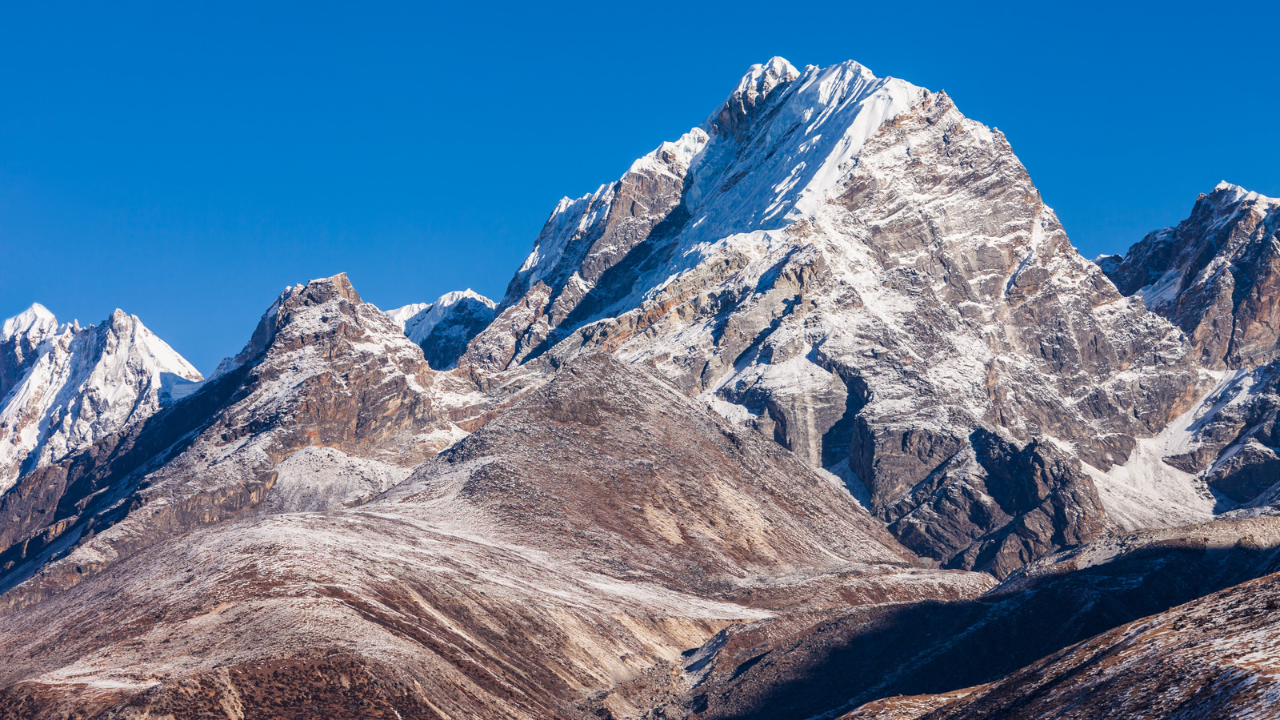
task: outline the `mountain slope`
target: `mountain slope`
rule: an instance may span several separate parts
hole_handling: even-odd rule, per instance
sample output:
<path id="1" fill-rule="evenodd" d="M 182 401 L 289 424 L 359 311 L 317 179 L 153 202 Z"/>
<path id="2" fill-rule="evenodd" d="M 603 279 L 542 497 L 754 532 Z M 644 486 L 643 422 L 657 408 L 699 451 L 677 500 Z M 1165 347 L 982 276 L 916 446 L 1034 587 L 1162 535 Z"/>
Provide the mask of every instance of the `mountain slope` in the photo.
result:
<path id="1" fill-rule="evenodd" d="M 117 310 L 100 325 L 81 329 L 77 323 L 62 325 L 44 307 L 37 304 L 5 322 L 0 333 L 0 451 L 0 494 L 12 487 L 21 475 L 59 460 L 154 414 L 161 406 L 191 390 L 194 383 L 204 380 L 200 373 L 134 317 Z"/>
<path id="2" fill-rule="evenodd" d="M 1187 333 L 1194 355 L 1206 367 L 1217 372 L 1217 383 L 1188 415 L 1172 425 L 1160 454 L 1164 467 L 1152 466 L 1152 473 L 1181 473 L 1214 492 L 1214 509 L 1249 514 L 1280 504 L 1280 436 L 1276 429 L 1280 413 L 1280 267 L 1280 202 L 1224 182 L 1197 200 L 1190 216 L 1176 227 L 1151 232 L 1121 257 L 1104 258 L 1103 265 L 1121 291 L 1142 298 L 1149 308 L 1177 323 Z"/>
<path id="3" fill-rule="evenodd" d="M 1012 720 L 1051 717 L 1125 718 L 1273 718 L 1280 700 L 1277 614 L 1280 610 L 1280 574 L 1274 574 L 1228 589 L 1120 627 L 1052 655 L 925 716 L 930 720 L 996 718 Z"/>
<path id="4" fill-rule="evenodd" d="M 748 72 L 726 102 L 700 127 L 638 160 L 620 180 L 584 198 L 561 201 L 505 295 L 493 324 L 473 340 L 458 366 L 486 371 L 535 372 L 581 352 L 608 350 L 629 361 L 651 364 L 685 392 L 711 402 L 724 416 L 773 437 L 811 464 L 841 476 L 911 549 L 955 567 L 988 569 L 1000 575 L 1041 554 L 1088 541 L 1107 525 L 1088 465 L 1102 473 L 1126 462 L 1140 438 L 1152 436 L 1188 408 L 1208 381 L 1191 366 L 1179 331 L 1136 301 L 1122 297 L 1097 267 L 1078 255 L 1001 134 L 963 117 L 946 95 L 876 76 L 857 63 L 799 70 L 777 58 Z"/>
<path id="5" fill-rule="evenodd" d="M 1051 654 L 1131 621 L 1280 570 L 1280 518 L 1226 521 L 1187 528 L 1139 532 L 1097 542 L 1029 565 L 979 599 L 831 609 L 780 616 L 728 627 L 688 657 L 673 683 L 661 675 L 656 680 L 676 686 L 664 693 L 636 682 L 617 693 L 661 698 L 656 703 L 665 717 L 798 719 L 836 716 L 865 704 L 895 697 L 960 693 L 972 686 L 995 682 Z M 1027 717 L 1057 717 L 1048 712 Z M 877 717 L 869 712 L 854 717 Z"/>
<path id="6" fill-rule="evenodd" d="M 0 499 L 0 589 L 6 590 L 4 606 L 18 607 L 57 592 L 161 539 L 249 512 L 313 509 L 364 501 L 406 476 L 410 469 L 466 434 L 449 420 L 449 410 L 467 403 L 472 387 L 433 374 L 417 348 L 385 314 L 361 300 L 344 275 L 290 288 L 268 309 L 242 353 L 220 365 L 220 373 L 184 400 L 66 459 L 32 472 Z"/>

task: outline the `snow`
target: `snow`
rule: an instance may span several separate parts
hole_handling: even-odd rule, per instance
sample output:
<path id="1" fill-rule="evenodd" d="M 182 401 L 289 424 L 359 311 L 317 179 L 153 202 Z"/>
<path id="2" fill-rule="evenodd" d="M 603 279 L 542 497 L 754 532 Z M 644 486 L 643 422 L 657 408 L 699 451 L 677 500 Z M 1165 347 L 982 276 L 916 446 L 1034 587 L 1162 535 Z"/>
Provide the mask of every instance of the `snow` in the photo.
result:
<path id="1" fill-rule="evenodd" d="M 292 454 L 276 467 L 277 478 L 265 500 L 266 507 L 275 512 L 321 511 L 357 505 L 386 490 L 407 478 L 413 469 L 371 459 L 352 456 L 334 448 L 322 447 L 306 447 Z"/>
<path id="2" fill-rule="evenodd" d="M 443 320 L 452 308 L 464 299 L 476 300 L 492 310 L 496 303 L 468 288 L 462 291 L 452 291 L 445 294 L 432 303 L 417 303 L 386 311 L 388 316 L 399 326 L 414 344 L 420 344 L 429 336 L 436 325 Z"/>
<path id="3" fill-rule="evenodd" d="M 1126 530 L 1148 527 L 1167 527 L 1211 520 L 1218 502 L 1202 478 L 1167 465 L 1162 458 L 1183 454 L 1193 450 L 1196 444 L 1196 432 L 1221 409 L 1228 404 L 1244 402 L 1253 378 L 1253 371 L 1237 370 L 1220 374 L 1217 383 L 1188 411 L 1171 422 L 1155 437 L 1138 440 L 1137 447 L 1127 462 L 1104 473 L 1091 466 L 1083 464 L 1094 480 L 1108 515 Z"/>
<path id="4" fill-rule="evenodd" d="M 42 307 L 34 304 L 29 310 L 5 323 L 6 340 L 20 334 L 35 334 L 41 340 L 24 376 L 5 398 L 0 411 L 0 493 L 10 488 L 25 471 L 56 461 L 156 412 L 162 405 L 191 393 L 203 379 L 196 369 L 134 317 L 118 310 L 100 325 L 81 329 L 77 323 L 57 326 L 55 318 Z"/>
<path id="5" fill-rule="evenodd" d="M 34 303 L 21 313 L 5 320 L 0 331 L 0 343 L 8 342 L 17 335 L 46 335 L 57 328 L 57 321 L 53 314 L 42 305 L 38 303 Z"/>

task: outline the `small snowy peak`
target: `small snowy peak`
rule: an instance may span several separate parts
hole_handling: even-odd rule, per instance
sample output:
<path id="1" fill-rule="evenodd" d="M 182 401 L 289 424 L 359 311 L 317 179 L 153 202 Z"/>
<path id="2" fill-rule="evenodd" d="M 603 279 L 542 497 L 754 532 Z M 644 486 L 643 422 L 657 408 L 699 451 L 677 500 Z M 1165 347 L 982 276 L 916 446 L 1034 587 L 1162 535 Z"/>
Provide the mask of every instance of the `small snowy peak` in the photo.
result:
<path id="1" fill-rule="evenodd" d="M 1244 202 L 1255 203 L 1271 207 L 1280 206 L 1280 199 L 1272 198 L 1223 180 L 1214 189 L 1212 195 L 1220 198 L 1219 203 L 1240 203 Z"/>
<path id="2" fill-rule="evenodd" d="M 42 305 L 34 302 L 30 307 L 13 317 L 6 319 L 0 332 L 0 343 L 8 342 L 17 336 L 23 336 L 35 334 L 43 335 L 54 332 L 58 325 L 55 316 Z"/>
<path id="3" fill-rule="evenodd" d="M 400 328 L 405 329 L 409 320 L 423 313 L 432 307 L 432 303 L 414 303 L 386 311 L 385 312 Z"/>
<path id="4" fill-rule="evenodd" d="M 707 133 L 700 128 L 694 128 L 674 142 L 663 142 L 658 148 L 633 162 L 628 173 L 651 172 L 661 172 L 670 174 L 676 177 L 683 177 L 695 157 L 702 151 L 709 139 Z"/>
<path id="5" fill-rule="evenodd" d="M 432 303 L 417 303 L 401 307 L 387 312 L 388 316 L 401 327 L 407 337 L 416 344 L 421 345 L 438 325 L 450 315 L 460 309 L 474 304 L 492 311 L 496 304 L 488 298 L 468 288 L 462 291 L 452 291 L 443 295 Z"/>
<path id="6" fill-rule="evenodd" d="M 0 402 L 18 384 L 38 355 L 41 344 L 58 333 L 58 322 L 51 312 L 38 303 L 34 303 L 27 310 L 5 321 L 0 332 Z"/>
<path id="7" fill-rule="evenodd" d="M 773 57 L 767 63 L 752 65 L 718 111 L 713 115 L 713 119 L 709 124 L 721 132 L 732 134 L 738 131 L 743 125 L 779 86 L 793 81 L 800 77 L 799 71 L 786 60 L 780 57 Z"/>

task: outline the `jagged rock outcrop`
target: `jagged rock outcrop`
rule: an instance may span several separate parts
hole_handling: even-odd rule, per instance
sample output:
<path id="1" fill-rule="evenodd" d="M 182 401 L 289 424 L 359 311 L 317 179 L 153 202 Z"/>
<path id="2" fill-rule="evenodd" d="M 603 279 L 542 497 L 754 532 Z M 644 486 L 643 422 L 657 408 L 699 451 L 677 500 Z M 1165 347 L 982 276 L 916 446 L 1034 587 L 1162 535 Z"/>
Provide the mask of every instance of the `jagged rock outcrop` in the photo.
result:
<path id="1" fill-rule="evenodd" d="M 1173 321 L 1187 333 L 1199 364 L 1212 369 L 1256 368 L 1280 357 L 1280 220 L 1280 202 L 1225 182 L 1199 197 L 1190 216 L 1176 227 L 1153 231 L 1128 250 L 1122 261 L 1114 256 L 1104 259 L 1106 271 L 1124 295 L 1141 295 L 1149 308 Z"/>
<path id="2" fill-rule="evenodd" d="M 0 618 L 0 705 L 13 718 L 157 716 L 193 717 L 231 707 L 246 717 L 272 716 L 303 704 L 307 712 L 410 717 L 585 718 L 594 696 L 675 662 L 729 624 L 783 613 L 873 603 L 973 597 L 994 584 L 986 574 L 925 569 L 838 486 L 768 440 L 736 427 L 641 369 L 598 355 L 576 359 L 549 382 L 375 500 L 353 509 L 267 515 L 193 531 L 180 542 L 153 545 L 51 599 Z M 605 704 L 614 717 L 640 717 L 648 710 L 619 697 Z M 321 305 L 341 313 L 342 302 Z"/>
<path id="3" fill-rule="evenodd" d="M 59 460 L 146 419 L 165 405 L 193 390 L 203 378 L 199 372 L 150 331 L 136 317 L 117 310 L 102 324 L 82 329 L 78 323 L 60 325 L 48 310 L 36 303 L 19 315 L 6 320 L 0 333 L 0 495 L 7 491 L 25 474 Z"/>
<path id="4" fill-rule="evenodd" d="M 0 499 L 0 586 L 4 608 L 20 607 L 57 592 L 162 539 L 250 512 L 313 509 L 366 500 L 406 476 L 409 470 L 466 434 L 449 420 L 449 411 L 465 404 L 472 386 L 433 374 L 420 351 L 383 312 L 361 300 L 344 275 L 290 288 L 268 309 L 242 353 L 220 365 L 219 373 L 188 397 L 72 456 L 28 474 Z"/>
<path id="5" fill-rule="evenodd" d="M 490 300 L 468 289 L 447 293 L 432 303 L 417 303 L 388 311 L 388 315 L 402 328 L 408 337 L 422 348 L 428 364 L 435 370 L 447 370 L 453 367 L 472 339 L 493 321 L 495 304 Z"/>
<path id="6" fill-rule="evenodd" d="M 1105 523 L 1089 467 L 1102 473 L 1127 461 L 1139 438 L 1152 436 L 1191 405 L 1206 384 L 1187 359 L 1178 329 L 1118 292 L 1097 267 L 1079 256 L 1002 135 L 963 117 L 947 95 L 878 77 L 856 63 L 799 71 L 777 58 L 753 69 L 704 125 L 636 162 L 621 180 L 577 201 L 561 201 L 509 287 L 493 324 L 473 340 L 459 368 L 512 372 L 551 368 L 578 353 L 608 350 L 629 361 L 651 364 L 685 392 L 706 399 L 726 417 L 774 438 L 806 461 L 841 475 L 877 515 L 910 536 L 915 551 L 960 567 L 984 567 L 998 573 L 1041 553 L 1091 539 Z M 969 438 L 978 429 L 1061 456 L 1060 491 L 1042 495 L 1032 479 L 1017 475 L 1014 495 L 1039 497 L 1034 507 L 998 503 Z M 992 561 L 992 545 L 1001 545 L 1004 560 Z"/>

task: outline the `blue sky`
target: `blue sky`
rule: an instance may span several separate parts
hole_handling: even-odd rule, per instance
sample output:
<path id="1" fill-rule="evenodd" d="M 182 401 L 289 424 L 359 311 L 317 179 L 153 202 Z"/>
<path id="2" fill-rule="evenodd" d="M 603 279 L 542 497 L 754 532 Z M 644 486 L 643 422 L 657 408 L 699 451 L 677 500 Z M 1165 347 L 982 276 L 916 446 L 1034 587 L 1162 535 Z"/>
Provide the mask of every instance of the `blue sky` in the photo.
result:
<path id="1" fill-rule="evenodd" d="M 1280 197 L 1280 100 L 1272 87 L 1278 63 L 1269 35 L 1280 19 L 1276 3 L 986 3 L 592 3 L 540 8 L 505 3 L 421 4 L 233 3 L 77 4 L 0 2 L 0 318 L 40 301 L 62 319 L 96 324 L 118 306 L 135 314 L 205 373 L 244 344 L 262 312 L 285 285 L 346 271 L 364 298 L 386 309 L 468 286 L 497 299 L 559 197 L 580 195 L 619 176 L 634 158 L 699 123 L 721 101 L 749 65 L 780 54 L 799 66 L 855 59 L 877 72 L 950 93 L 965 115 L 1003 130 L 1081 252 L 1122 251 L 1145 232 L 1183 219 L 1197 196 L 1223 179 Z"/>

